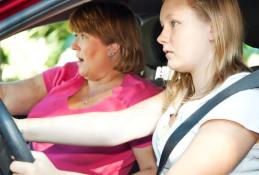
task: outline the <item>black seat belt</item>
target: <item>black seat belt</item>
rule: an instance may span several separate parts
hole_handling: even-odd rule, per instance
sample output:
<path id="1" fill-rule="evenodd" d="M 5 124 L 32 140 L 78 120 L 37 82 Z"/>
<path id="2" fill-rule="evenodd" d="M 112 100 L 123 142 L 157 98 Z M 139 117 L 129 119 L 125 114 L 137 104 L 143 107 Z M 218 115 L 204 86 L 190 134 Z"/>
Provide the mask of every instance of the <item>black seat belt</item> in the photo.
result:
<path id="1" fill-rule="evenodd" d="M 200 121 L 210 110 L 225 99 L 236 93 L 241 91 L 255 88 L 259 88 L 259 70 L 257 70 L 239 80 L 220 92 L 215 96 L 209 100 L 203 105 L 198 109 L 189 117 L 171 134 L 166 143 L 163 149 L 157 172 L 157 175 L 159 175 L 164 167 L 168 159 L 170 154 L 179 141 L 192 129 L 194 125 Z"/>

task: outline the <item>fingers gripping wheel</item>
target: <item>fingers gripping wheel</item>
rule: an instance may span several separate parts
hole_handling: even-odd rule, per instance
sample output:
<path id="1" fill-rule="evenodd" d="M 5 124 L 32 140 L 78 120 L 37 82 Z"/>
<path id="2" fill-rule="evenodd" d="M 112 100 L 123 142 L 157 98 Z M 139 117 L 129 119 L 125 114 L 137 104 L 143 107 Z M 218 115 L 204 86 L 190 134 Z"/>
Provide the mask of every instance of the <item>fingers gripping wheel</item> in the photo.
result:
<path id="1" fill-rule="evenodd" d="M 29 149 L 26 144 L 26 143 L 16 125 L 13 120 L 11 115 L 10 114 L 2 101 L 0 99 L 0 175 L 11 175 L 11 173 L 9 169 L 10 164 L 12 161 L 11 157 L 13 156 L 16 160 L 29 162 L 33 162 L 34 160 Z"/>

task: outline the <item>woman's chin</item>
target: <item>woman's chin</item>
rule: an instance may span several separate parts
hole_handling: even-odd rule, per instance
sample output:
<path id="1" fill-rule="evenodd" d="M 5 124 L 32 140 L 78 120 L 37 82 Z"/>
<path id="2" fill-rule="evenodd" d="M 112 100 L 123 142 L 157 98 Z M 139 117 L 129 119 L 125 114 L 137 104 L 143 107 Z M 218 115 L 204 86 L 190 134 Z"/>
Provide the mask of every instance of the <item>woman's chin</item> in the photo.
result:
<path id="1" fill-rule="evenodd" d="M 80 76 L 85 77 L 83 78 L 87 79 L 88 75 L 86 72 L 86 71 L 80 69 L 80 66 L 78 72 Z"/>

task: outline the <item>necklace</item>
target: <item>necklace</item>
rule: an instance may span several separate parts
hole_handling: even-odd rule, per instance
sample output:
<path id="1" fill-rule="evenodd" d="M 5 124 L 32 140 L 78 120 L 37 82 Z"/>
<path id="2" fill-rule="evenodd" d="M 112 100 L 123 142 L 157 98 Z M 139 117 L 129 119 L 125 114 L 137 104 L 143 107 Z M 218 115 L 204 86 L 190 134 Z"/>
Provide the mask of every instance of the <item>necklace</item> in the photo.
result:
<path id="1" fill-rule="evenodd" d="M 83 100 L 83 104 L 86 105 L 88 104 L 88 99 L 84 99 L 86 100 Z"/>
<path id="2" fill-rule="evenodd" d="M 87 106 L 95 104 L 109 96 L 112 95 L 112 91 L 111 89 L 107 89 L 94 95 L 90 96 L 88 92 L 87 94 L 83 100 L 82 101 L 83 105 L 85 106 L 89 105 Z"/>
<path id="3" fill-rule="evenodd" d="M 73 108 L 83 108 L 96 104 L 100 102 L 106 98 L 112 95 L 112 91 L 114 87 L 119 86 L 122 82 L 124 76 L 123 75 L 119 75 L 119 77 L 115 78 L 111 81 L 105 84 L 103 83 L 99 85 L 91 86 L 91 92 L 90 90 L 89 83 L 87 80 L 85 83 L 78 92 L 69 99 L 70 107 Z"/>

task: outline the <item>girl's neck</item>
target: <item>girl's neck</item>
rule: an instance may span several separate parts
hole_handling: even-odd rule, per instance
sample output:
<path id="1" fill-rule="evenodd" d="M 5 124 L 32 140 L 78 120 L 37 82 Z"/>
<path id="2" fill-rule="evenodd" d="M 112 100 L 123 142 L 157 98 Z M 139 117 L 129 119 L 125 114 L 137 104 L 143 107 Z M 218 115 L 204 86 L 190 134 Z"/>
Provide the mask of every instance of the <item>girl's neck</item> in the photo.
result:
<path id="1" fill-rule="evenodd" d="M 192 72 L 191 73 L 193 83 L 195 91 L 192 97 L 195 98 L 201 98 L 207 94 L 211 89 L 211 88 L 213 81 L 214 73 L 213 75 L 214 70 L 213 59 L 213 55 L 209 54 L 207 56 L 208 59 L 204 59 L 205 61 L 205 62 L 201 64 Z"/>
<path id="2" fill-rule="evenodd" d="M 192 78 L 195 91 L 191 98 L 191 99 L 195 100 L 193 99 L 198 99 L 204 97 L 209 92 L 211 88 L 211 84 L 213 80 L 212 81 L 212 76 L 211 74 L 207 72 L 204 72 L 198 75 L 192 75 Z"/>

